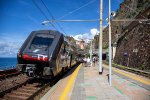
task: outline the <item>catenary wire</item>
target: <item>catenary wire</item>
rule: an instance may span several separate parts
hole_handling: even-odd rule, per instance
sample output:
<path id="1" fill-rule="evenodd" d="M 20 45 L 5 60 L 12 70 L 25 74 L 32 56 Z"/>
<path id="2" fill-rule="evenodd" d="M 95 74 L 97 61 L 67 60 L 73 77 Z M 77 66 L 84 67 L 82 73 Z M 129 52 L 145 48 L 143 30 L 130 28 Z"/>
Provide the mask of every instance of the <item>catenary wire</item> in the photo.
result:
<path id="1" fill-rule="evenodd" d="M 46 20 L 50 20 L 49 19 L 46 15 L 37 4 L 35 1 L 36 0 L 32 0 L 33 3 L 36 7 L 43 15 L 46 19 Z M 57 30 L 57 28 L 51 23 L 49 24 L 53 25 L 51 26 Z"/>
<path id="2" fill-rule="evenodd" d="M 59 18 L 57 19 L 61 19 L 71 14 L 72 14 L 77 11 L 80 10 L 80 9 L 85 7 L 92 3 L 93 3 L 97 0 L 93 0 L 89 2 L 76 9 L 65 14 Z"/>
<path id="3" fill-rule="evenodd" d="M 53 20 L 55 20 L 54 16 L 53 15 L 46 5 L 43 0 L 41 0 L 42 3 L 47 10 Z M 62 26 L 57 22 L 56 23 L 65 34 L 66 35 L 67 35 Z"/>

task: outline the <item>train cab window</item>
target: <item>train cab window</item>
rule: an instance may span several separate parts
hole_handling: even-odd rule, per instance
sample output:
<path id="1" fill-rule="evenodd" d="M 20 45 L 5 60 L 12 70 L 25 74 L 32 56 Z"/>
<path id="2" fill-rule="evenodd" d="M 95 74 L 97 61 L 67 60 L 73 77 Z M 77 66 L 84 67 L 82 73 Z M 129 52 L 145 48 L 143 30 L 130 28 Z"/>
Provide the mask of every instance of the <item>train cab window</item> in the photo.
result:
<path id="1" fill-rule="evenodd" d="M 35 46 L 37 48 L 41 48 L 39 47 L 43 48 L 43 47 L 47 48 L 49 45 L 50 47 L 53 41 L 53 38 L 45 37 L 43 37 L 35 36 L 32 42 L 31 43 L 30 47 L 31 49 L 33 45 L 35 49 Z"/>
<path id="2" fill-rule="evenodd" d="M 37 45 L 47 45 L 47 46 L 52 44 L 53 40 L 53 38 L 39 37 L 37 36 L 33 39 L 32 44 Z"/>

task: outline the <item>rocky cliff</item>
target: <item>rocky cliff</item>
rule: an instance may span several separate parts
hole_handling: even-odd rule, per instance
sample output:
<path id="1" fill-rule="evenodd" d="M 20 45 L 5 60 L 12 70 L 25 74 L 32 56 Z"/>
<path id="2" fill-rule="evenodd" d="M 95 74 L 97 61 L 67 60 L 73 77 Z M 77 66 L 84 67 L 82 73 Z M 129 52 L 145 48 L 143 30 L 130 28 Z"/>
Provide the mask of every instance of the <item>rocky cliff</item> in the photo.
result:
<path id="1" fill-rule="evenodd" d="M 114 20 L 124 19 L 124 21 L 111 21 L 112 33 L 112 44 L 117 44 L 116 54 L 114 60 L 115 63 L 126 66 L 131 67 L 137 68 L 138 69 L 150 71 L 150 21 L 138 21 L 139 18 L 140 19 L 150 19 L 150 1 L 148 0 L 123 0 L 125 1 L 120 4 L 120 8 L 117 10 L 116 15 L 114 18 Z M 109 48 L 108 47 L 108 25 L 103 31 L 103 49 Z M 125 19 L 136 19 L 137 21 L 128 21 Z M 95 38 L 95 40 L 97 36 L 98 37 L 97 35 Z"/>

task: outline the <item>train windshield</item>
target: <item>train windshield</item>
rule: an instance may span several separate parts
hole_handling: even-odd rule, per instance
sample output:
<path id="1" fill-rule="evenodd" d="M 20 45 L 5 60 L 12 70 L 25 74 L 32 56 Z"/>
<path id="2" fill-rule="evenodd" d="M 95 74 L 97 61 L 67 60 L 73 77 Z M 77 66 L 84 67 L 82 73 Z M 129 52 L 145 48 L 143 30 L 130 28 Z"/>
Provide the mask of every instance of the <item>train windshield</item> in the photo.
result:
<path id="1" fill-rule="evenodd" d="M 39 48 L 48 48 L 49 45 L 50 47 L 53 41 L 53 38 L 47 37 L 43 37 L 35 36 L 32 42 L 31 41 L 30 49 Z"/>
<path id="2" fill-rule="evenodd" d="M 53 38 L 40 37 L 36 36 L 35 37 L 32 42 L 33 45 L 44 45 L 48 46 L 52 44 L 53 40 Z"/>

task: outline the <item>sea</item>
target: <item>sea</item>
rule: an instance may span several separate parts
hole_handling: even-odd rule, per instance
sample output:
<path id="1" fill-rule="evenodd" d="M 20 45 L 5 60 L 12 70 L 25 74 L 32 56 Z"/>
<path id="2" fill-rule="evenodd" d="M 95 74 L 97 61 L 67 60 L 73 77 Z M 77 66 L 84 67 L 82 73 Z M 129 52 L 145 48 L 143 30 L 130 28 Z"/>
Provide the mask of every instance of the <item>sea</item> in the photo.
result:
<path id="1" fill-rule="evenodd" d="M 5 57 L 0 57 L 0 70 L 5 70 L 9 69 L 16 68 L 17 60 L 17 58 L 15 57 L 13 58 L 12 56 L 11 58 Z"/>

